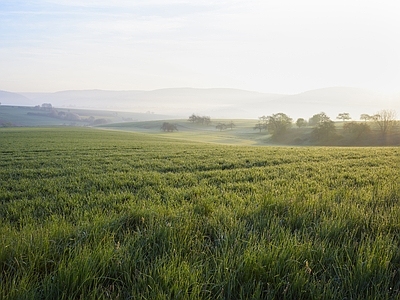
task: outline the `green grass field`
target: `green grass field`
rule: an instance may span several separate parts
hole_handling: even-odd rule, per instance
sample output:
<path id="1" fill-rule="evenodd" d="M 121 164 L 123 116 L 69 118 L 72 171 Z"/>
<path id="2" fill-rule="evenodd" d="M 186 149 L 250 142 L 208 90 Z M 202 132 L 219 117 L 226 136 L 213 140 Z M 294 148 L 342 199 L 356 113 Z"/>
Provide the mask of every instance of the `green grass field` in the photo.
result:
<path id="1" fill-rule="evenodd" d="M 23 106 L 18 106 L 0 105 L 0 127 L 29 127 L 52 126 L 83 126 L 94 125 L 88 120 L 90 118 L 103 120 L 108 123 L 123 122 L 129 122 L 142 120 L 151 120 L 159 118 L 164 116 L 150 114 L 129 112 L 124 112 L 97 110 L 65 108 L 53 108 L 57 112 L 72 113 L 79 116 L 79 120 L 74 120 L 64 119 L 46 115 L 50 113 L 47 111 L 39 110 L 33 107 Z"/>
<path id="2" fill-rule="evenodd" d="M 160 136 L 166 138 L 178 139 L 186 141 L 207 143 L 237 145 L 264 145 L 270 135 L 265 132 L 260 133 L 254 130 L 254 124 L 258 121 L 247 119 L 243 120 L 233 120 L 237 127 L 220 131 L 214 127 L 219 121 L 223 122 L 227 122 L 227 120 L 213 120 L 213 123 L 208 126 L 190 123 L 186 120 L 169 120 L 172 124 L 176 124 L 178 131 L 171 133 L 166 133 L 161 131 L 161 127 L 164 121 L 164 120 L 140 122 L 132 122 L 109 124 L 101 126 L 99 127 L 102 128 L 124 131 L 143 133 Z"/>
<path id="3" fill-rule="evenodd" d="M 212 123 L 208 125 L 194 124 L 185 120 L 168 120 L 168 122 L 176 126 L 177 131 L 172 132 L 162 132 L 161 128 L 164 121 L 162 120 L 141 122 L 131 122 L 107 124 L 99 126 L 101 128 L 123 131 L 136 132 L 162 136 L 189 141 L 218 144 L 258 146 L 266 145 L 285 146 L 382 146 L 400 146 L 400 123 L 383 137 L 378 126 L 373 122 L 367 122 L 370 128 L 369 132 L 358 137 L 350 134 L 343 127 L 344 122 L 335 122 L 336 131 L 334 136 L 331 140 L 315 141 L 312 137 L 313 126 L 299 128 L 294 125 L 283 135 L 277 139 L 273 139 L 270 133 L 266 130 L 259 131 L 254 129 L 257 120 L 248 119 L 224 120 L 212 120 Z M 236 126 L 222 130 L 218 130 L 215 126 L 219 123 L 229 124 L 232 121 Z"/>
<path id="4" fill-rule="evenodd" d="M 255 130 L 255 125 L 260 121 L 255 119 L 212 119 L 210 124 L 206 125 L 190 122 L 186 119 L 177 119 L 173 120 L 169 117 L 159 115 L 128 112 L 102 111 L 93 110 L 56 108 L 50 111 L 29 107 L 7 106 L 2 105 L 0 109 L 0 127 L 25 127 L 58 126 L 81 127 L 88 126 L 102 129 L 124 131 L 143 133 L 187 141 L 228 145 L 269 146 L 273 145 L 278 146 L 400 146 L 400 123 L 393 127 L 387 134 L 383 135 L 376 123 L 371 121 L 367 122 L 370 131 L 360 134 L 347 131 L 342 127 L 346 122 L 335 122 L 335 134 L 328 139 L 319 141 L 312 138 L 314 127 L 310 126 L 299 128 L 294 124 L 281 136 L 275 138 L 266 130 Z M 177 131 L 171 132 L 162 132 L 161 127 L 167 121 L 175 126 Z M 221 130 L 216 128 L 219 123 L 228 124 L 233 121 L 234 127 Z"/>
<path id="5" fill-rule="evenodd" d="M 0 128 L 0 299 L 400 299 L 400 148 L 263 147 L 190 142 L 167 135 L 74 128 Z"/>

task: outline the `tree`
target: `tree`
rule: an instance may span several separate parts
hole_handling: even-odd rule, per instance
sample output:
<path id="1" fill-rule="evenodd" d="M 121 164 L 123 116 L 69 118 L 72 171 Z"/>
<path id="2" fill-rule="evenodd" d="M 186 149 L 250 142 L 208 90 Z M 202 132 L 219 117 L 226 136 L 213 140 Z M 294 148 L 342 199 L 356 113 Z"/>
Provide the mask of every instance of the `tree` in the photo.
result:
<path id="1" fill-rule="evenodd" d="M 336 134 L 336 128 L 334 122 L 330 120 L 330 118 L 323 112 L 320 113 L 313 116 L 310 120 L 313 120 L 312 124 L 315 124 L 315 126 L 312 132 L 312 136 L 315 140 L 319 141 L 326 142 L 334 138 Z"/>
<path id="2" fill-rule="evenodd" d="M 267 129 L 267 126 L 266 121 L 267 117 L 265 116 L 261 116 L 263 117 L 259 117 L 259 121 L 258 122 L 253 129 L 255 130 L 259 130 L 259 132 L 260 132 L 265 129 Z"/>
<path id="3" fill-rule="evenodd" d="M 198 116 L 197 119 L 197 123 L 204 125 L 205 121 L 204 117 L 200 116 Z"/>
<path id="4" fill-rule="evenodd" d="M 229 121 L 231 122 L 225 125 L 232 130 L 235 126 L 236 128 L 236 125 L 232 122 L 234 121 Z"/>
<path id="5" fill-rule="evenodd" d="M 356 140 L 357 140 L 363 136 L 368 135 L 370 132 L 370 126 L 366 123 L 365 123 L 350 122 L 343 125 L 344 132 L 352 138 Z"/>
<path id="6" fill-rule="evenodd" d="M 162 130 L 165 132 L 169 132 L 178 131 L 177 127 L 176 126 L 176 125 L 166 122 L 165 121 L 161 127 L 161 131 Z"/>
<path id="7" fill-rule="evenodd" d="M 310 126 L 314 126 L 324 122 L 330 121 L 330 118 L 323 112 L 321 112 L 321 113 L 313 115 L 309 120 L 309 122 L 308 122 Z"/>
<path id="8" fill-rule="evenodd" d="M 396 118 L 396 114 L 394 110 L 383 110 L 379 112 L 372 116 L 372 120 L 378 125 L 383 136 L 385 136 L 396 124 L 397 123 Z"/>
<path id="9" fill-rule="evenodd" d="M 223 123 L 219 123 L 216 125 L 216 129 L 219 129 L 221 131 L 227 128 L 227 125 Z"/>
<path id="10" fill-rule="evenodd" d="M 266 126 L 269 133 L 271 133 L 273 138 L 275 139 L 285 134 L 288 128 L 289 129 L 292 125 L 292 120 L 290 117 L 283 113 L 277 113 L 266 117 Z"/>
<path id="11" fill-rule="evenodd" d="M 85 120 L 90 123 L 91 123 L 95 121 L 95 117 L 94 116 L 90 116 Z"/>
<path id="12" fill-rule="evenodd" d="M 325 121 L 320 123 L 313 129 L 312 134 L 313 138 L 319 141 L 328 141 L 332 139 L 335 136 L 336 132 L 336 128 L 333 121 L 329 120 L 330 121 Z"/>
<path id="13" fill-rule="evenodd" d="M 203 116 L 203 121 L 204 119 L 203 123 L 206 125 L 209 125 L 211 122 L 211 120 L 209 116 Z"/>
<path id="14" fill-rule="evenodd" d="M 41 107 L 42 107 L 43 110 L 51 110 L 53 108 L 52 105 L 53 104 L 47 103 L 43 103 Z"/>
<path id="15" fill-rule="evenodd" d="M 81 119 L 79 115 L 74 113 L 68 112 L 67 112 L 65 116 L 65 119 L 71 121 L 80 121 Z"/>
<path id="16" fill-rule="evenodd" d="M 209 116 L 200 116 L 193 114 L 190 117 L 189 115 L 188 121 L 194 123 L 198 123 L 204 125 L 209 125 L 211 122 L 211 120 Z"/>
<path id="17" fill-rule="evenodd" d="M 60 111 L 59 113 L 58 111 L 58 117 L 62 119 L 65 118 L 66 114 L 64 111 Z"/>
<path id="18" fill-rule="evenodd" d="M 100 119 L 96 119 L 90 124 L 93 125 L 101 125 L 106 124 L 108 123 L 107 119 L 103 118 L 98 118 Z"/>
<path id="19" fill-rule="evenodd" d="M 259 117 L 260 122 L 262 123 L 266 123 L 267 118 L 264 114 L 263 116 Z"/>
<path id="20" fill-rule="evenodd" d="M 339 113 L 337 117 L 335 118 L 343 121 L 345 121 L 350 120 L 351 118 L 349 113 Z"/>
<path id="21" fill-rule="evenodd" d="M 198 117 L 199 116 L 197 116 L 194 114 L 193 114 L 190 116 L 189 117 L 188 121 L 193 123 L 196 122 L 196 121 Z"/>
<path id="22" fill-rule="evenodd" d="M 262 131 L 260 130 L 266 129 L 266 124 L 259 121 L 255 126 L 253 129 L 255 130 L 259 130 L 260 133 Z"/>
<path id="23" fill-rule="evenodd" d="M 297 127 L 299 128 L 307 126 L 307 124 L 308 124 L 306 120 L 302 118 L 298 118 L 296 122 Z"/>
<path id="24" fill-rule="evenodd" d="M 372 118 L 373 117 L 368 114 L 361 114 L 360 119 L 360 120 L 364 120 L 365 122 L 371 120 Z"/>

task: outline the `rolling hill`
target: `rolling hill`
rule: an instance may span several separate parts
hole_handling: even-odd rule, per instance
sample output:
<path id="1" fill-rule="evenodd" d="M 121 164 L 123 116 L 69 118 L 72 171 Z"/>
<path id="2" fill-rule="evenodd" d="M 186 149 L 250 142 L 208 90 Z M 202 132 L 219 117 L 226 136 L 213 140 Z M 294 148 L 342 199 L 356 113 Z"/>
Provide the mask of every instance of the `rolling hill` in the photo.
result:
<path id="1" fill-rule="evenodd" d="M 400 94 L 394 95 L 385 95 L 362 89 L 347 87 L 332 87 L 308 91 L 294 95 L 272 94 L 233 89 L 220 89 L 174 88 L 149 91 L 122 91 L 88 90 L 64 91 L 52 93 L 20 93 L 0 92 L 0 100 L 1 104 L 14 105 L 34 106 L 44 103 L 51 103 L 54 107 L 138 112 L 143 113 L 153 113 L 183 118 L 193 113 L 204 115 L 208 115 L 212 118 L 244 118 L 255 119 L 263 115 L 268 115 L 279 112 L 283 112 L 295 119 L 300 117 L 307 118 L 324 110 L 333 119 L 341 112 L 349 112 L 353 119 L 358 119 L 361 113 L 372 114 L 382 109 L 393 109 L 400 112 Z"/>

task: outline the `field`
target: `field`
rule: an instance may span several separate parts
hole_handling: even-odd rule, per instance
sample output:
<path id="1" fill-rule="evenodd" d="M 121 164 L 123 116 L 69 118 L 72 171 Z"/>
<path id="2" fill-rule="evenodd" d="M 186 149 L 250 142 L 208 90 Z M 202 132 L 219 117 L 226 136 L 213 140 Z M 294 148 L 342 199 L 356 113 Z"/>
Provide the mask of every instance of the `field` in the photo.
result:
<path id="1" fill-rule="evenodd" d="M 400 298 L 400 148 L 262 147 L 191 142 L 166 135 L 74 128 L 0 128 L 0 299 L 396 299 Z"/>
<path id="2" fill-rule="evenodd" d="M 345 147 L 352 146 L 400 146 L 400 122 L 389 131 L 384 137 L 381 133 L 379 128 L 374 122 L 370 121 L 366 123 L 359 121 L 352 124 L 359 125 L 366 124 L 371 131 L 358 135 L 344 129 L 344 125 L 351 122 L 335 122 L 335 133 L 330 139 L 321 141 L 313 139 L 312 134 L 315 126 L 308 126 L 299 128 L 293 124 L 283 135 L 278 138 L 274 139 L 271 134 L 266 130 L 255 130 L 255 126 L 258 121 L 253 119 L 243 119 L 227 120 L 221 119 L 212 120 L 211 124 L 205 125 L 190 122 L 187 120 L 179 119 L 177 120 L 168 120 L 168 123 L 175 125 L 177 130 L 173 132 L 162 132 L 161 127 L 165 121 L 161 120 L 148 121 L 144 122 L 130 122 L 106 124 L 98 127 L 115 130 L 145 133 L 155 135 L 161 135 L 172 138 L 184 140 L 219 144 L 242 145 L 255 145 L 260 146 L 264 145 L 299 146 L 341 146 Z M 231 128 L 220 130 L 216 128 L 218 124 L 228 124 L 231 122 L 235 125 Z"/>
<path id="3" fill-rule="evenodd" d="M 400 122 L 383 135 L 378 125 L 374 121 L 363 122 L 334 122 L 335 133 L 321 135 L 330 138 L 318 140 L 313 135 L 315 126 L 307 126 L 299 128 L 294 124 L 283 134 L 275 137 L 266 129 L 259 130 L 255 129 L 258 119 L 212 119 L 208 125 L 197 122 L 189 122 L 188 118 L 180 119 L 175 119 L 171 116 L 166 116 L 149 113 L 142 113 L 107 111 L 80 109 L 54 108 L 10 106 L 0 105 L 0 128 L 7 127 L 27 127 L 56 126 L 81 127 L 94 127 L 113 130 L 143 133 L 154 135 L 159 135 L 187 141 L 217 144 L 259 146 L 265 145 L 286 146 L 375 146 L 400 146 Z M 357 125 L 365 125 L 368 129 L 364 131 L 346 130 L 344 126 L 350 123 Z M 172 135 L 168 132 L 164 132 L 160 129 L 166 121 L 176 127 Z M 221 129 L 216 128 L 222 124 L 228 125 L 227 128 Z M 230 122 L 234 126 L 229 126 Z"/>
<path id="4" fill-rule="evenodd" d="M 160 136 L 167 138 L 177 139 L 186 141 L 218 144 L 241 145 L 265 145 L 267 142 L 270 135 L 266 132 L 259 133 L 253 129 L 255 124 L 257 123 L 257 120 L 246 119 L 240 120 L 241 119 L 234 120 L 235 127 L 231 129 L 221 130 L 216 129 L 215 126 L 220 122 L 227 122 L 227 120 L 213 120 L 212 124 L 208 125 L 193 124 L 185 120 L 180 119 L 178 120 L 171 120 L 167 121 L 177 126 L 178 130 L 171 133 L 162 132 L 160 128 L 165 121 L 163 120 L 148 121 L 142 122 L 131 122 L 107 124 L 99 126 L 99 128 L 111 129 L 113 130 L 143 133 Z"/>
<path id="5" fill-rule="evenodd" d="M 0 105 L 0 127 L 11 127 L 30 126 L 34 127 L 45 126 L 86 126 L 95 124 L 94 120 L 103 120 L 103 123 L 124 122 L 151 120 L 163 118 L 168 118 L 163 116 L 146 113 L 141 113 L 125 112 L 93 110 L 85 109 L 61 108 L 55 108 L 52 110 L 41 110 L 34 107 L 20 106 L 14 106 Z M 80 117 L 75 120 L 57 117 L 58 113 L 62 113 L 66 114 L 71 113 Z"/>

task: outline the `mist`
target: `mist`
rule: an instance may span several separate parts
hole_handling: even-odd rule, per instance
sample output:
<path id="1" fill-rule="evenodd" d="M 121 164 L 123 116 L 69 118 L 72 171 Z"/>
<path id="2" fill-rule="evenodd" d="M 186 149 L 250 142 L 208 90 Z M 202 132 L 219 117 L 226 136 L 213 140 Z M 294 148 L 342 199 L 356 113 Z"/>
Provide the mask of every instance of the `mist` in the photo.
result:
<path id="1" fill-rule="evenodd" d="M 358 120 L 362 113 L 372 114 L 383 109 L 390 109 L 400 112 L 400 95 L 385 95 L 362 89 L 345 87 L 335 87 L 308 91 L 298 94 L 290 95 L 255 92 L 235 89 L 202 89 L 186 88 L 164 89 L 149 91 L 112 91 L 98 90 L 64 91 L 53 93 L 16 93 L 4 92 L 0 93 L 0 102 L 4 105 L 12 105 L 35 106 L 50 102 L 54 107 L 65 108 L 104 110 L 159 114 L 179 118 L 186 118 L 193 113 L 206 115 L 212 118 L 241 119 L 256 119 L 264 115 L 282 112 L 294 119 L 301 118 L 307 119 L 316 113 L 324 112 L 334 120 L 339 113 L 345 112 L 349 113 L 353 120 Z"/>

